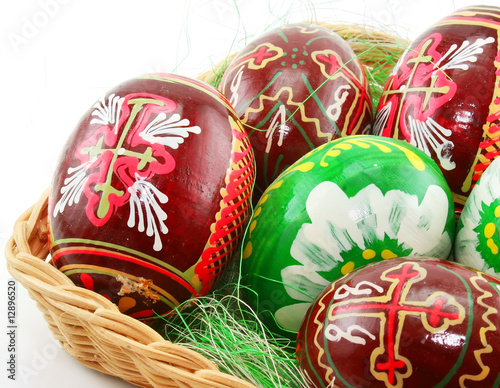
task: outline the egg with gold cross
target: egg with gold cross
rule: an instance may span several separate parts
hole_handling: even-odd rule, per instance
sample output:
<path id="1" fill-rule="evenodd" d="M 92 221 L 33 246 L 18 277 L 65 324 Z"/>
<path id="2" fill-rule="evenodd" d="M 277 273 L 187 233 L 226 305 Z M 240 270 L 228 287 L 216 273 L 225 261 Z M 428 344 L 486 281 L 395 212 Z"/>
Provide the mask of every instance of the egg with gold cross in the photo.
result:
<path id="1" fill-rule="evenodd" d="M 458 217 L 474 185 L 493 160 L 500 155 L 500 38 L 500 7 L 489 5 L 475 5 L 459 9 L 432 24 L 416 38 L 401 57 L 385 85 L 377 110 L 373 134 L 399 138 L 416 146 L 433 158 L 440 167 L 452 191 Z"/>
<path id="2" fill-rule="evenodd" d="M 246 297 L 270 329 L 294 339 L 306 310 L 312 301 L 330 282 L 363 265 L 391 258 L 412 255 L 430 255 L 445 259 L 449 256 L 453 242 L 455 227 L 453 203 L 449 187 L 435 162 L 415 147 L 401 140 L 367 135 L 344 137 L 319 147 L 304 156 L 282 173 L 264 193 L 254 211 L 243 244 L 242 283 L 252 290 Z"/>
<path id="3" fill-rule="evenodd" d="M 122 313 L 145 320 L 169 314 L 185 301 L 208 293 L 239 246 L 250 212 L 250 201 L 254 176 L 253 154 L 248 137 L 233 109 L 224 96 L 213 87 L 198 80 L 173 74 L 145 74 L 126 81 L 111 89 L 86 112 L 69 137 L 55 171 L 49 197 L 49 215 L 51 262 L 77 285 L 99 293 L 117 305 Z"/>
<path id="4" fill-rule="evenodd" d="M 364 266 L 331 283 L 316 299 L 306 314 L 298 336 L 297 357 L 307 387 L 371 387 L 375 388 L 468 387 L 498 387 L 500 372 L 500 314 L 500 280 L 487 274 L 453 262 L 434 258 L 405 257 L 393 259 Z"/>

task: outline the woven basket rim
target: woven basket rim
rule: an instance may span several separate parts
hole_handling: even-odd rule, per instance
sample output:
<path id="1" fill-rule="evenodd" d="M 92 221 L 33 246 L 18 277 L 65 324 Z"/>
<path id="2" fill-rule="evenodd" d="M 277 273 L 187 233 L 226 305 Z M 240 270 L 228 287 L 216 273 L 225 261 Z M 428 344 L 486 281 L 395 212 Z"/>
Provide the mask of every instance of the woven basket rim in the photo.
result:
<path id="1" fill-rule="evenodd" d="M 37 202 L 23 213 L 14 224 L 13 233 L 7 242 L 5 250 L 8 271 L 28 292 L 31 298 L 35 300 L 55 339 L 59 341 L 65 350 L 82 364 L 103 373 L 119 377 L 132 384 L 144 387 L 257 388 L 253 384 L 219 370 L 215 363 L 192 349 L 168 341 L 152 328 L 120 312 L 117 306 L 101 295 L 74 285 L 69 278 L 45 260 L 49 256 L 47 219 L 49 188 L 43 192 Z M 365 27 L 319 22 L 311 22 L 329 29 L 344 37 L 352 36 L 347 40 L 356 54 L 366 51 L 371 42 L 390 52 L 402 52 L 409 42 L 396 36 Z M 207 83 L 219 74 L 236 54 L 234 54 L 197 78 Z"/>

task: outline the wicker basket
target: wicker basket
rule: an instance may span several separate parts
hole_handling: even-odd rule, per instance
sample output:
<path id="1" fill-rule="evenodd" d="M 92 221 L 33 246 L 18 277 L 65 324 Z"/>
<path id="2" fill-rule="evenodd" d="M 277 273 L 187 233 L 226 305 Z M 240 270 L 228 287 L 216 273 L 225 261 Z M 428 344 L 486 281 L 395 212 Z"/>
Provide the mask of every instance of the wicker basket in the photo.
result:
<path id="1" fill-rule="evenodd" d="M 188 387 L 213 388 L 256 387 L 250 383 L 220 371 L 214 363 L 191 349 L 167 341 L 157 332 L 148 326 L 119 312 L 118 307 L 97 293 L 75 286 L 67 276 L 45 261 L 49 253 L 47 222 L 48 189 L 36 204 L 27 210 L 15 223 L 13 233 L 6 246 L 7 267 L 10 274 L 28 290 L 30 297 L 36 301 L 54 336 L 68 353 L 83 364 L 98 371 L 119 377 L 135 385 L 145 387 Z M 361 61 L 370 68 L 380 62 L 383 56 L 399 57 L 407 43 L 394 36 L 355 26 L 321 24 L 338 33 L 348 41 L 356 54 L 361 54 L 375 44 L 378 49 Z M 198 77 L 213 84 L 223 71 L 230 57 L 214 69 Z"/>

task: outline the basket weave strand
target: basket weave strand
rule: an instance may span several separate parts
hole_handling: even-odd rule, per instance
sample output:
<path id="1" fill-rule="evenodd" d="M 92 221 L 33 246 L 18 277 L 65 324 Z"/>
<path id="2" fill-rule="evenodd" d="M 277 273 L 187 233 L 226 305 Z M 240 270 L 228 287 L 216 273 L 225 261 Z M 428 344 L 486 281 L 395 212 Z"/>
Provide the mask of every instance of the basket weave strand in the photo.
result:
<path id="1" fill-rule="evenodd" d="M 12 237 L 8 240 L 5 251 L 8 271 L 28 292 L 47 322 L 54 337 L 72 357 L 88 367 L 104 373 L 119 377 L 132 384 L 143 387 L 210 388 L 258 388 L 253 385 L 234 376 L 221 372 L 215 364 L 202 355 L 186 347 L 166 341 L 160 334 L 148 326 L 119 312 L 118 307 L 101 295 L 89 290 L 75 286 L 67 276 L 45 261 L 49 253 L 47 219 L 48 189 L 34 206 L 29 208 L 15 223 Z M 386 67 L 388 57 L 397 58 L 409 43 L 395 36 L 363 27 L 317 23 L 337 33 L 348 42 L 356 55 L 360 55 L 360 60 L 367 68 Z M 237 54 L 234 54 L 197 78 L 213 85 L 217 84 L 229 62 Z"/>
<path id="2" fill-rule="evenodd" d="M 165 340 L 160 334 L 148 326 L 119 312 L 118 307 L 99 294 L 74 285 L 71 280 L 50 264 L 45 262 L 48 252 L 47 207 L 48 191 L 46 191 L 37 203 L 25 212 L 15 223 L 13 234 L 6 246 L 7 268 L 11 275 L 27 289 L 31 298 L 35 300 L 55 338 L 70 355 L 86 366 L 104 373 L 119 377 L 135 385 L 145 387 L 177 387 L 226 388 L 241 387 L 256 388 L 252 384 L 219 371 L 215 364 L 196 352 Z"/>

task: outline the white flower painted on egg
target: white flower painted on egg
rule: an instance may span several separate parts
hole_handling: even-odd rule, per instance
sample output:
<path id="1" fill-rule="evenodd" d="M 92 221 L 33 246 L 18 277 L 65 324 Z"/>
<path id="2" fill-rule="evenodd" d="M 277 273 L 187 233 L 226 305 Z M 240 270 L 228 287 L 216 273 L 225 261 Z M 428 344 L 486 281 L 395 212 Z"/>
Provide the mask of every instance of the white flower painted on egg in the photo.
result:
<path id="1" fill-rule="evenodd" d="M 441 187 L 434 185 L 429 186 L 420 204 L 417 196 L 398 190 L 390 190 L 384 194 L 376 185 L 370 184 L 350 199 L 338 184 L 326 181 L 316 186 L 310 193 L 306 202 L 306 209 L 311 222 L 302 224 L 292 244 L 290 254 L 299 263 L 284 268 L 281 273 L 287 294 L 298 303 L 281 308 L 275 312 L 276 321 L 285 329 L 297 331 L 302 317 L 312 301 L 330 282 L 321 273 L 339 272 L 339 277 L 368 262 L 396 257 L 413 256 L 427 256 L 441 258 L 447 258 L 451 249 L 451 238 L 445 229 L 449 207 L 447 195 Z"/>

